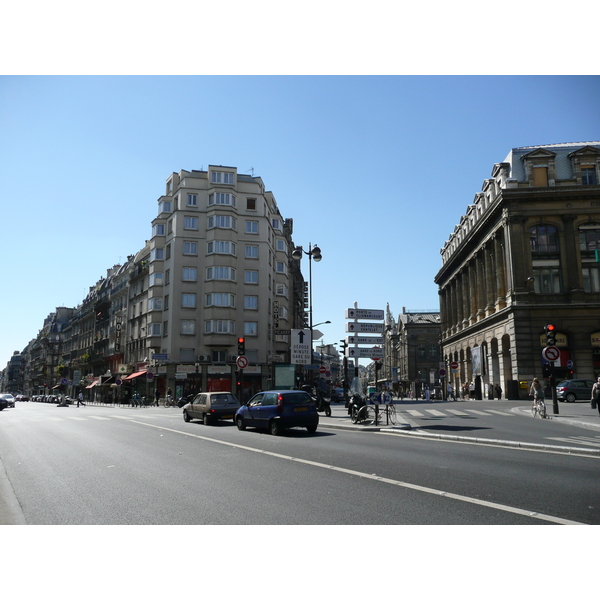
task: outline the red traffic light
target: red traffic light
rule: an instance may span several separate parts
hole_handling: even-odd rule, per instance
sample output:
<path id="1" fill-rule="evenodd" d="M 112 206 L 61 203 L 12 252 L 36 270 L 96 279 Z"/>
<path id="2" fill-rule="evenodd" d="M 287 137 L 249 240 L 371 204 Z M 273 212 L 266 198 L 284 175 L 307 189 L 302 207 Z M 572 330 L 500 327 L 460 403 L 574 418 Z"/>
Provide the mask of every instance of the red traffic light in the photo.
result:
<path id="1" fill-rule="evenodd" d="M 244 343 L 245 339 L 243 337 L 239 337 L 241 338 L 238 338 L 238 343 Z"/>
<path id="2" fill-rule="evenodd" d="M 546 326 L 547 331 L 553 331 L 555 330 L 555 326 L 551 324 Z"/>

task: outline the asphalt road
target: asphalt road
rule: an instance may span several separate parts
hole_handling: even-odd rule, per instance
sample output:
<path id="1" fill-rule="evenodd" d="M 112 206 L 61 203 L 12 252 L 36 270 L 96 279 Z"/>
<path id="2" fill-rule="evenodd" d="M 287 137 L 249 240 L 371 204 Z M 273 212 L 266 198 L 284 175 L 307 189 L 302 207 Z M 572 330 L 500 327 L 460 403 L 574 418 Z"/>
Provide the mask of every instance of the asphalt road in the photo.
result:
<path id="1" fill-rule="evenodd" d="M 3 506 L 0 510 L 0 521 L 43 525 L 52 524 L 503 524 L 600 523 L 599 458 L 375 433 L 328 428 L 324 417 L 315 436 L 303 430 L 291 430 L 279 438 L 253 429 L 241 433 L 231 422 L 209 427 L 196 422 L 184 423 L 179 409 L 152 408 L 140 409 L 89 406 L 61 408 L 48 404 L 28 403 L 0 412 L 0 451 Z M 479 417 L 479 426 L 486 427 L 484 415 Z"/>

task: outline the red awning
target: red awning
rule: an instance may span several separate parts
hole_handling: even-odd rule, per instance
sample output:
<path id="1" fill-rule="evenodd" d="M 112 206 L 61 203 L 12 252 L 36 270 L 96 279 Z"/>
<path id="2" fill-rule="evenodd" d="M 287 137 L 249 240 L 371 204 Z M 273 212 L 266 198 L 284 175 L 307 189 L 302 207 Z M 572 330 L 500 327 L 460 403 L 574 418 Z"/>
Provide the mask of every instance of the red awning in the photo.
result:
<path id="1" fill-rule="evenodd" d="M 124 378 L 123 379 L 123 380 L 127 380 L 135 378 L 146 374 L 147 372 L 147 370 L 143 370 L 145 371 L 140 371 L 132 374 Z"/>

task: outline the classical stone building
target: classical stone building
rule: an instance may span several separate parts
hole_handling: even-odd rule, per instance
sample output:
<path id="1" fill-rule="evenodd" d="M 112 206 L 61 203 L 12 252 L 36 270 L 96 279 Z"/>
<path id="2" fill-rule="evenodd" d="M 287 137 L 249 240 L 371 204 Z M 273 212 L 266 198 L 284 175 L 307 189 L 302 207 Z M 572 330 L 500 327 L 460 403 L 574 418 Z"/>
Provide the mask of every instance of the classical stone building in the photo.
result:
<path id="1" fill-rule="evenodd" d="M 474 380 L 478 398 L 486 395 L 490 384 L 499 383 L 509 398 L 527 395 L 524 382 L 543 375 L 545 360 L 542 355 L 545 339 L 544 326 L 555 324 L 560 358 L 555 362 L 556 378 L 594 378 L 600 375 L 600 240 L 600 142 L 587 143 L 565 143 L 512 149 L 504 161 L 496 165 L 441 251 L 443 265 L 434 280 L 439 287 L 443 354 L 451 380 L 459 386 Z"/>

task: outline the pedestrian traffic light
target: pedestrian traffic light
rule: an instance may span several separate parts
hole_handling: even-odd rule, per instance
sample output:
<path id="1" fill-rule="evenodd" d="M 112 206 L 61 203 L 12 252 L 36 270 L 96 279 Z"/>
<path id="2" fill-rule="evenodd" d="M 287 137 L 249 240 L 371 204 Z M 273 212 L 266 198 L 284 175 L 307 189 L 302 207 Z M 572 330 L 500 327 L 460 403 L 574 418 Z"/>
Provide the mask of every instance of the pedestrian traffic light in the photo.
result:
<path id="1" fill-rule="evenodd" d="M 546 346 L 555 346 L 556 344 L 556 335 L 555 326 L 551 324 L 550 324 L 545 327 L 546 333 Z"/>
<path id="2" fill-rule="evenodd" d="M 241 337 L 239 338 L 238 339 L 238 355 L 241 356 L 245 355 L 245 338 Z"/>

